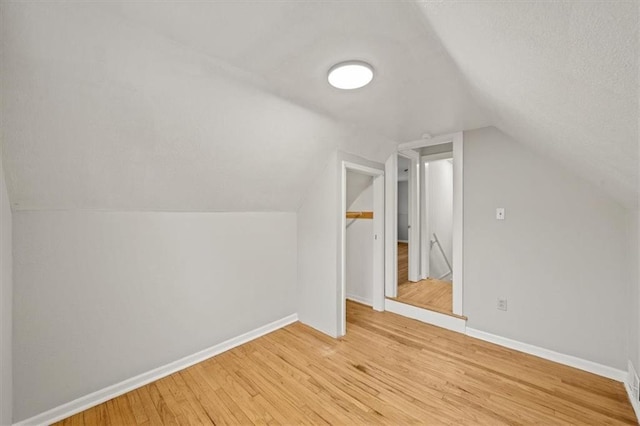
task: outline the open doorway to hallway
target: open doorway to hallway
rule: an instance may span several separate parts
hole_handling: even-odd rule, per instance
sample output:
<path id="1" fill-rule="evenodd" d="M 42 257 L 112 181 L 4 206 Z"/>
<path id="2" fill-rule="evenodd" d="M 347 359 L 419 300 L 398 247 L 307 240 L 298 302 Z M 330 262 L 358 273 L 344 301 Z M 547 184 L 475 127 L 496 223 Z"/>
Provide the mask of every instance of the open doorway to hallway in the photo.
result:
<path id="1" fill-rule="evenodd" d="M 419 187 L 419 210 L 417 215 L 420 221 L 420 279 L 416 281 L 409 280 L 406 274 L 409 268 L 408 245 L 401 239 L 401 213 L 411 204 L 407 201 L 410 193 L 403 188 L 407 179 L 404 175 L 400 158 L 398 164 L 398 289 L 397 301 L 447 314 L 453 314 L 452 280 L 453 274 L 452 260 L 453 238 L 453 161 L 451 143 L 440 146 L 420 149 Z M 434 149 L 441 152 L 433 153 Z"/>
<path id="2" fill-rule="evenodd" d="M 411 159 L 398 155 L 397 192 L 397 242 L 398 246 L 397 250 L 397 266 L 398 284 L 409 282 L 409 232 L 410 228 L 409 221 L 409 214 L 410 210 L 409 201 L 409 177 L 411 165 Z"/>
<path id="3" fill-rule="evenodd" d="M 463 313 L 463 276 L 462 265 L 463 239 L 462 188 L 463 169 L 463 141 L 462 132 L 400 144 L 397 152 L 388 159 L 385 166 L 388 176 L 393 176 L 393 185 L 387 185 L 387 223 L 386 268 L 388 272 L 385 281 L 385 309 L 457 331 L 464 329 L 466 318 Z"/>

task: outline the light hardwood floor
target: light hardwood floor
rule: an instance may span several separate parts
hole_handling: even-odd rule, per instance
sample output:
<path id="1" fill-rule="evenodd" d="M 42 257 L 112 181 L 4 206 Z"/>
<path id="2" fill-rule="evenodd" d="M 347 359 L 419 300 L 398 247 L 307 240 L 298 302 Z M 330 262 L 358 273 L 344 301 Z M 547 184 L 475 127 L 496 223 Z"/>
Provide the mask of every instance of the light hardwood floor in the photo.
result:
<path id="1" fill-rule="evenodd" d="M 398 286 L 398 296 L 395 300 L 405 303 L 424 308 L 451 315 L 452 313 L 452 284 L 450 283 L 434 279 L 427 279 L 416 282 L 406 282 Z"/>
<path id="2" fill-rule="evenodd" d="M 635 424 L 636 420 L 622 384 L 571 368 L 386 312 L 381 313 L 349 301 L 347 335 L 340 339 L 333 339 L 299 323 L 294 324 L 64 420 L 64 425 L 203 424 L 328 424 L 342 425 L 387 424 L 401 425 L 412 424 L 498 425 L 509 424 Z"/>
<path id="3" fill-rule="evenodd" d="M 404 243 L 398 242 L 397 256 L 398 266 L 397 271 L 398 269 L 398 278 L 397 280 L 398 284 L 408 282 L 408 244 Z"/>
<path id="4" fill-rule="evenodd" d="M 453 310 L 452 291 L 452 284 L 446 282 L 430 278 L 416 282 L 410 282 L 408 279 L 408 244 L 398 242 L 398 291 L 397 296 L 394 300 L 442 313 L 452 315 Z"/>

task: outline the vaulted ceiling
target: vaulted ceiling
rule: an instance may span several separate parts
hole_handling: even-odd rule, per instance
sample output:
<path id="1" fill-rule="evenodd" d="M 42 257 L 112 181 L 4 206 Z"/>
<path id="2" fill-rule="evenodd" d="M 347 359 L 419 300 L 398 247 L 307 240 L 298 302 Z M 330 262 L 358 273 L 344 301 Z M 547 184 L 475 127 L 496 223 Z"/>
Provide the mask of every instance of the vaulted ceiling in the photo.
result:
<path id="1" fill-rule="evenodd" d="M 418 138 L 425 132 L 436 134 L 494 124 L 520 141 L 551 155 L 627 204 L 636 196 L 638 79 L 637 4 L 465 2 L 216 2 L 49 2 L 1 3 L 0 124 L 3 160 L 14 209 L 95 209 L 207 211 L 294 210 L 333 149 L 341 149 L 383 162 L 397 143 Z M 325 73 L 334 63 L 351 59 L 366 60 L 376 69 L 372 85 L 347 93 L 328 86 Z"/>
<path id="2" fill-rule="evenodd" d="M 473 96 L 494 125 L 506 133 L 561 163 L 597 185 L 627 206 L 634 206 L 638 197 L 639 109 L 639 39 L 638 26 L 640 11 L 640 1 L 551 1 L 473 2 L 424 2 L 421 8 L 429 26 L 436 32 L 462 74 Z"/>

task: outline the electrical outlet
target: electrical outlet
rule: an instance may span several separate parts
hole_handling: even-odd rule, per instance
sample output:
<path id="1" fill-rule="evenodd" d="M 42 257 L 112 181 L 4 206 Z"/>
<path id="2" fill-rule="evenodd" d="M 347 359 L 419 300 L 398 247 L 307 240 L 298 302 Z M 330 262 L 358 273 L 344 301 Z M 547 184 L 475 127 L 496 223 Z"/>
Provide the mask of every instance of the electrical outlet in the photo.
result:
<path id="1" fill-rule="evenodd" d="M 507 311 L 507 299 L 505 298 L 498 298 L 497 301 L 497 308 L 498 310 Z"/>

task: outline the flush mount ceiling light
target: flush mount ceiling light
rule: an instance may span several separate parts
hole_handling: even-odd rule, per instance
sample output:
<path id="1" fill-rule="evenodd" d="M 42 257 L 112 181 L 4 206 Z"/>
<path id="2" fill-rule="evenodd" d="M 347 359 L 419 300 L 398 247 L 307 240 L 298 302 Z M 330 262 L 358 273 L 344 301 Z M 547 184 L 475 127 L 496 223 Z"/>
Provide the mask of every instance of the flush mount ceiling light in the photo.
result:
<path id="1" fill-rule="evenodd" d="M 373 78 L 373 68 L 367 63 L 360 61 L 346 61 L 335 65 L 328 71 L 328 83 L 339 89 L 348 90 L 360 88 L 370 83 Z"/>

